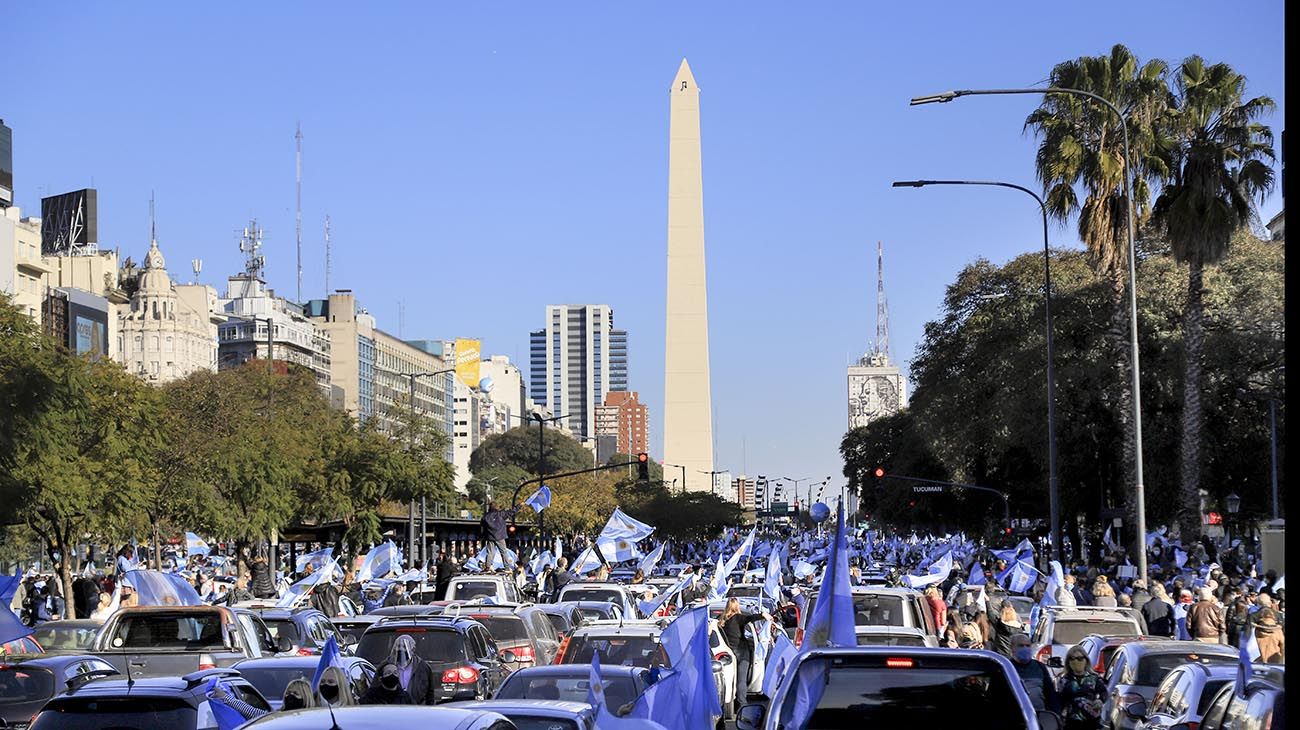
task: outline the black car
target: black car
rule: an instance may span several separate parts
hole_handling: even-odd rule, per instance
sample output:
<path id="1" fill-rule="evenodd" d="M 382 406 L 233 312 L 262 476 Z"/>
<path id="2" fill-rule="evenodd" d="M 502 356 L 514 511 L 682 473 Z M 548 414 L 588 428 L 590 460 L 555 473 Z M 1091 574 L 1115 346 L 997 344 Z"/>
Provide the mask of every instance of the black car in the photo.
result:
<path id="1" fill-rule="evenodd" d="M 118 671 L 110 663 L 91 655 L 60 654 L 49 656 L 37 656 L 13 662 L 0 661 L 0 728 L 26 728 L 33 717 L 50 698 L 92 678 L 117 675 Z"/>
<path id="2" fill-rule="evenodd" d="M 251 609 L 259 614 L 277 643 L 282 637 L 287 638 L 292 645 L 291 651 L 303 656 L 318 655 L 329 638 L 333 636 L 341 647 L 344 643 L 344 636 L 321 611 L 310 607 L 301 607 L 292 609 L 270 608 L 259 608 Z"/>
<path id="3" fill-rule="evenodd" d="M 132 680 L 122 677 L 92 679 L 48 701 L 32 721 L 31 730 L 79 730 L 90 727 L 137 728 L 188 730 L 214 726 L 205 694 L 209 681 L 218 676 L 248 705 L 270 712 L 270 706 L 256 688 L 234 670 L 226 668 L 200 670 L 180 677 L 142 677 Z"/>
<path id="4" fill-rule="evenodd" d="M 436 683 L 435 696 L 437 702 L 489 698 L 495 693 L 507 673 L 506 664 L 514 660 L 513 652 L 499 650 L 486 628 L 478 622 L 466 617 L 392 617 L 378 621 L 365 631 L 354 653 L 378 667 L 388 658 L 399 635 L 413 638 L 417 656 L 431 665 Z"/>
<path id="5" fill-rule="evenodd" d="M 283 703 L 284 690 L 293 679 L 301 678 L 311 681 L 319 663 L 319 657 L 297 656 L 285 656 L 243 660 L 231 667 L 238 670 L 242 676 L 255 686 L 273 708 L 279 710 Z M 375 674 L 375 666 L 360 657 L 341 655 L 339 661 L 350 682 L 354 700 L 360 698 L 369 687 Z"/>

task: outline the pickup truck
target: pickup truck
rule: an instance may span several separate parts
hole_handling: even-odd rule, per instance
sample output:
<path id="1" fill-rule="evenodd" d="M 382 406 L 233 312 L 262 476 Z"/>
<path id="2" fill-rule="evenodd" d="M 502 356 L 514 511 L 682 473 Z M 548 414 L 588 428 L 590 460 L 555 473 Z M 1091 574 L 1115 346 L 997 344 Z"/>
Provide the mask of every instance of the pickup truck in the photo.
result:
<path id="1" fill-rule="evenodd" d="M 791 727 L 801 674 L 808 685 L 822 690 L 811 716 L 803 722 L 812 727 L 984 727 L 1023 730 L 1054 730 L 1060 726 L 1056 713 L 1034 709 L 1009 659 L 988 651 L 915 647 L 808 648 L 795 655 L 766 706 L 761 702 L 743 705 L 737 719 L 737 730 L 772 730 Z"/>
<path id="2" fill-rule="evenodd" d="M 122 608 L 111 615 L 101 629 L 90 652 L 102 658 L 128 677 L 153 676 L 182 676 L 199 670 L 230 666 L 241 660 L 272 655 L 289 649 L 287 636 L 278 643 L 273 642 L 265 625 L 252 611 L 215 606 L 142 606 Z"/>

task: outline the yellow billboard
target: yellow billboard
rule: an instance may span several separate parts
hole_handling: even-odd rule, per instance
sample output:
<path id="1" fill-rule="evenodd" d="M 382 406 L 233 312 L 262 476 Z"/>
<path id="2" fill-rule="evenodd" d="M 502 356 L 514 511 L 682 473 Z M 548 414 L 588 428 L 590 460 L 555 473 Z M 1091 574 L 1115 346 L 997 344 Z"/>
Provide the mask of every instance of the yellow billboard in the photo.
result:
<path id="1" fill-rule="evenodd" d="M 455 367 L 457 376 L 469 389 L 478 387 L 480 376 L 480 341 L 476 339 L 468 339 L 456 338 L 455 343 Z"/>

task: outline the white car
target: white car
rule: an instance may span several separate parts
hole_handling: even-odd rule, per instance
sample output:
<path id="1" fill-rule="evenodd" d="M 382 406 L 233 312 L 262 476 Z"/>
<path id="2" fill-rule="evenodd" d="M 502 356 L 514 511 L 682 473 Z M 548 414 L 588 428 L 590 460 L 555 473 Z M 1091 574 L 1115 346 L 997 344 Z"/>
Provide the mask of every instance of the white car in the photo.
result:
<path id="1" fill-rule="evenodd" d="M 855 626 L 855 633 L 858 646 L 891 646 L 924 647 L 939 648 L 939 642 L 937 637 L 918 628 L 912 627 L 886 626 Z"/>
<path id="2" fill-rule="evenodd" d="M 1084 606 L 1056 606 L 1042 608 L 1030 639 L 1035 658 L 1048 666 L 1055 678 L 1064 672 L 1064 658 L 1068 650 L 1090 634 L 1098 634 L 1110 636 L 1142 636 L 1142 631 L 1137 621 L 1125 612 L 1116 608 Z"/>

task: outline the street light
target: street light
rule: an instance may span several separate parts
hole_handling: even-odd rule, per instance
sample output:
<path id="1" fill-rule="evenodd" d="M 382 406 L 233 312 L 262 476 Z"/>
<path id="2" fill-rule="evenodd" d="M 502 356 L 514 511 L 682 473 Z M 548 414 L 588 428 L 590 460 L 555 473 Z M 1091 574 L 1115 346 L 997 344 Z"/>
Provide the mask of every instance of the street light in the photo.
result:
<path id="1" fill-rule="evenodd" d="M 1084 90 L 1061 87 L 1043 87 L 1012 89 L 956 90 L 911 98 L 910 106 L 934 103 L 947 103 L 958 97 L 972 95 L 1072 95 L 1085 97 L 1106 106 L 1120 121 L 1124 147 L 1124 180 L 1127 209 L 1126 221 L 1127 227 L 1130 321 L 1130 345 L 1132 392 L 1132 409 L 1134 428 L 1135 483 L 1134 488 L 1137 526 L 1135 531 L 1138 544 L 1138 573 L 1143 580 L 1147 580 L 1147 555 L 1144 542 L 1146 530 L 1142 443 L 1142 430 L 1139 351 L 1138 347 L 1136 289 L 1136 257 L 1134 227 L 1131 154 L 1126 120 L 1118 108 L 1104 97 Z"/>
<path id="2" fill-rule="evenodd" d="M 1227 495 L 1224 499 L 1227 512 L 1229 516 L 1228 525 L 1229 529 L 1227 543 L 1230 548 L 1232 543 L 1230 530 L 1232 521 L 1235 521 L 1235 516 L 1238 512 L 1240 508 L 1241 498 L 1234 492 Z"/>
<path id="3" fill-rule="evenodd" d="M 1015 184 L 997 181 L 945 180 L 913 180 L 909 181 L 894 181 L 893 187 L 912 187 L 917 188 L 936 185 L 968 185 L 1001 187 L 1020 191 L 1032 197 L 1039 206 L 1042 218 L 1045 285 L 1046 369 L 1047 387 L 1047 425 L 1049 484 L 1049 508 L 1053 559 L 1061 561 L 1061 539 L 1055 410 L 1054 346 L 1051 301 L 1050 258 L 1048 227 L 1048 212 L 1042 198 L 1030 189 Z M 1006 295 L 1001 293 L 987 298 Z"/>
<path id="4" fill-rule="evenodd" d="M 417 552 L 416 531 L 416 512 L 414 498 L 409 503 L 408 521 L 409 547 L 412 553 L 410 557 L 410 563 L 413 568 L 417 557 L 428 563 L 427 546 L 427 505 L 425 496 L 421 496 L 420 500 L 419 529 L 420 533 Z M 409 437 L 409 443 L 412 454 L 414 458 L 416 422 L 416 393 L 415 386 L 417 378 L 437 376 L 455 372 L 455 368 L 429 372 L 417 372 L 407 373 L 409 385 L 410 412 L 411 418 Z"/>
<path id="5" fill-rule="evenodd" d="M 682 494 L 686 493 L 686 477 L 687 471 L 685 465 L 672 464 L 665 462 L 660 465 L 661 466 L 681 469 Z M 677 480 L 673 480 L 675 484 Z"/>

